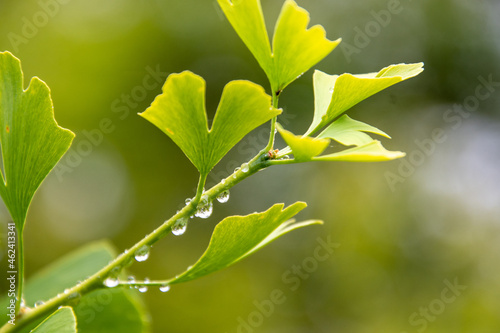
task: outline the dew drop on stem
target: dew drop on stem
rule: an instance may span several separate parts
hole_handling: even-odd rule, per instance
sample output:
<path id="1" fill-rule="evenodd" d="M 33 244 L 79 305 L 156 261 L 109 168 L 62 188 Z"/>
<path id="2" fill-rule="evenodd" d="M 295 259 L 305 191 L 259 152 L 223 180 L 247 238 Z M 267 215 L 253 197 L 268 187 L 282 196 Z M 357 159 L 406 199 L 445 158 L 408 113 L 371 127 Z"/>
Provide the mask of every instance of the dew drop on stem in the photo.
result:
<path id="1" fill-rule="evenodd" d="M 175 223 L 172 228 L 172 233 L 177 236 L 183 235 L 187 229 L 188 220 L 187 217 L 183 217 L 183 218 L 178 219 Z"/>
<path id="2" fill-rule="evenodd" d="M 210 217 L 213 211 L 213 203 L 210 201 L 209 201 L 204 204 L 199 206 L 194 216 L 205 219 Z"/>
<path id="3" fill-rule="evenodd" d="M 142 247 L 138 249 L 135 253 L 135 257 L 136 261 L 140 262 L 144 262 L 145 261 L 149 258 L 150 246 L 146 245 L 143 245 Z"/>
<path id="4" fill-rule="evenodd" d="M 159 290 L 162 292 L 168 292 L 170 290 L 170 286 L 167 284 L 160 286 Z"/>
<path id="5" fill-rule="evenodd" d="M 66 301 L 73 306 L 77 305 L 80 302 L 81 298 L 81 294 L 77 292 L 73 292 L 67 297 Z"/>
<path id="6" fill-rule="evenodd" d="M 241 166 L 241 170 L 243 173 L 247 173 L 249 170 L 249 165 L 247 163 L 243 163 Z"/>
<path id="7" fill-rule="evenodd" d="M 139 292 L 143 293 L 147 292 L 148 288 L 148 286 L 147 285 L 143 285 L 138 288 Z M 145 278 L 144 281 L 144 283 L 148 283 L 150 282 L 149 278 Z"/>
<path id="8" fill-rule="evenodd" d="M 39 307 L 45 304 L 44 301 L 40 300 L 39 300 L 35 302 L 34 305 L 35 308 Z"/>
<path id="9" fill-rule="evenodd" d="M 225 203 L 228 202 L 230 193 L 229 194 L 229 190 L 228 190 L 221 192 L 217 197 L 217 201 L 221 203 Z"/>
<path id="10" fill-rule="evenodd" d="M 111 288 L 118 286 L 119 282 L 119 280 L 115 277 L 109 277 L 105 279 L 103 283 L 106 287 Z"/>

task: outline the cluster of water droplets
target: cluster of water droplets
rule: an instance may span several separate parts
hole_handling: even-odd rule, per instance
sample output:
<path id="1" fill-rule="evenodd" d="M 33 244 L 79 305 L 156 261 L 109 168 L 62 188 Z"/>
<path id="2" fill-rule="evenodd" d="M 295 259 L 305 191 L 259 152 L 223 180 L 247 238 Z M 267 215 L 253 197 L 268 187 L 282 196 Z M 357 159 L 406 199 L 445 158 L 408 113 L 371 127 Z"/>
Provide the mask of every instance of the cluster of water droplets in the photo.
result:
<path id="1" fill-rule="evenodd" d="M 150 287 L 146 284 L 150 283 L 150 278 L 145 278 L 143 282 L 145 284 L 141 285 L 135 285 L 137 282 L 134 276 L 130 276 L 127 278 L 127 282 L 130 286 L 130 288 L 137 289 L 139 292 L 144 293 L 148 291 Z M 158 289 L 162 292 L 168 292 L 170 289 L 170 285 L 166 284 L 162 284 Z"/>
<path id="2" fill-rule="evenodd" d="M 213 204 L 210 200 L 209 201 L 207 196 L 202 196 L 202 197 L 195 213 L 195 216 L 201 218 L 205 219 L 210 217 L 213 211 Z"/>
<path id="3" fill-rule="evenodd" d="M 178 219 L 172 227 L 172 233 L 177 236 L 183 235 L 187 229 L 188 219 L 187 217 L 182 217 Z"/>

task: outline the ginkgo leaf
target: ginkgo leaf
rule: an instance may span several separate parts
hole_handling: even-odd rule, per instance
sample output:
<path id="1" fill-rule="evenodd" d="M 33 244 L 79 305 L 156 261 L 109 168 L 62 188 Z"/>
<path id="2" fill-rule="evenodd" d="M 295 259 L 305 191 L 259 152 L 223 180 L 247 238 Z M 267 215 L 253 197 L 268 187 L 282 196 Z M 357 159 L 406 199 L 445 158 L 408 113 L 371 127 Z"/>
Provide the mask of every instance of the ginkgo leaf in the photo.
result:
<path id="1" fill-rule="evenodd" d="M 245 216 L 235 216 L 227 217 L 216 226 L 207 249 L 198 261 L 189 269 L 175 278 L 168 281 L 168 284 L 172 284 L 190 281 L 196 279 L 234 264 L 283 235 L 295 229 L 315 224 L 320 224 L 323 222 L 314 220 L 297 223 L 292 221 L 286 222 L 307 206 L 302 202 L 298 202 L 284 209 L 284 204 L 276 204 L 265 212 L 252 214 Z"/>
<path id="2" fill-rule="evenodd" d="M 279 94 L 285 87 L 328 55 L 342 40 L 330 41 L 325 37 L 325 31 L 322 26 L 316 25 L 308 29 L 309 19 L 309 13 L 298 5 L 292 0 L 285 1 L 275 27 L 271 51 L 270 44 L 262 11 L 260 0 L 217 0 L 232 26 L 254 56 L 269 78 L 273 92 Z"/>
<path id="3" fill-rule="evenodd" d="M 188 71 L 177 74 L 173 74 L 168 77 L 163 89 L 163 93 L 157 97 L 150 107 L 140 115 L 155 125 L 172 139 L 181 149 L 202 174 L 207 174 L 227 153 L 234 146 L 249 132 L 281 113 L 281 111 L 271 106 L 271 97 L 267 95 L 262 87 L 248 81 L 233 81 L 227 84 L 223 92 L 211 129 L 209 131 L 205 105 L 205 81 L 199 76 Z"/>
<path id="4" fill-rule="evenodd" d="M 62 128 L 56 123 L 49 88 L 45 83 L 36 77 L 32 78 L 28 88 L 23 90 L 24 84 L 20 61 L 8 52 L 2 52 L 0 56 L 0 140 L 3 163 L 3 174 L 0 181 L 0 193 L 19 231 L 22 232 L 25 222 L 28 209 L 34 195 L 41 183 L 71 145 L 74 135 L 71 131 Z"/>
<path id="5" fill-rule="evenodd" d="M 77 333 L 76 322 L 76 317 L 71 307 L 64 306 L 60 308 L 51 315 L 33 330 L 30 332 L 37 333 Z"/>
<path id="6" fill-rule="evenodd" d="M 405 153 L 397 151 L 389 151 L 384 148 L 379 141 L 374 140 L 366 144 L 339 152 L 326 155 L 318 156 L 313 158 L 313 161 L 338 161 L 361 162 L 369 162 L 386 161 L 404 157 Z"/>
<path id="7" fill-rule="evenodd" d="M 329 75 L 319 71 L 315 71 L 313 78 L 314 84 L 315 104 L 315 108 L 313 121 L 305 135 L 309 135 L 315 132 L 331 122 L 348 109 L 365 99 L 388 87 L 417 75 L 423 71 L 423 63 L 405 64 L 392 65 L 383 69 L 377 73 L 372 73 L 356 75 L 349 74 L 335 75 Z"/>
<path id="8" fill-rule="evenodd" d="M 298 136 L 286 130 L 285 131 L 279 123 L 277 127 L 280 134 L 291 149 L 294 155 L 294 159 L 298 161 L 307 161 L 316 156 L 320 154 L 329 146 L 330 140 L 322 138 L 313 138 L 305 136 Z"/>
<path id="9" fill-rule="evenodd" d="M 384 132 L 370 125 L 353 119 L 346 115 L 343 115 L 335 121 L 320 134 L 319 133 L 318 138 L 330 138 L 346 146 L 352 145 L 359 146 L 369 143 L 374 140 L 364 132 L 374 133 L 390 139 L 390 136 Z"/>

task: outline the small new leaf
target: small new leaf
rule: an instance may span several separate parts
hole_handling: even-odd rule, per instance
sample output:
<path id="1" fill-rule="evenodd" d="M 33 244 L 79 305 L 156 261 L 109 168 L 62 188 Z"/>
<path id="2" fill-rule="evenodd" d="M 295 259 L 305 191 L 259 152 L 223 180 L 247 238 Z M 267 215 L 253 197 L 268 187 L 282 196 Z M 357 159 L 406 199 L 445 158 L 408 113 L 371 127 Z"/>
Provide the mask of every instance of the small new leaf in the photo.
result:
<path id="1" fill-rule="evenodd" d="M 354 145 L 359 146 L 369 143 L 374 140 L 364 132 L 368 132 L 380 135 L 390 139 L 390 136 L 378 129 L 365 123 L 355 120 L 346 115 L 343 115 L 335 121 L 320 134 L 319 133 L 318 138 L 330 138 L 346 146 Z"/>
<path id="2" fill-rule="evenodd" d="M 270 44 L 262 11 L 260 0 L 217 0 L 232 26 L 254 56 L 267 75 L 274 93 L 278 93 L 289 84 L 324 58 L 340 43 L 341 39 L 330 41 L 325 37 L 325 31 L 322 26 L 316 25 L 308 29 L 309 19 L 309 12 L 298 6 L 294 0 L 287 0 L 283 6 L 275 27 L 271 51 Z"/>
<path id="3" fill-rule="evenodd" d="M 330 142 L 330 139 L 318 138 L 313 138 L 305 136 L 298 136 L 286 130 L 285 131 L 279 123 L 277 128 L 281 136 L 291 149 L 295 159 L 299 162 L 308 161 L 314 157 L 321 154 L 328 146 Z"/>
<path id="4" fill-rule="evenodd" d="M 20 61 L 8 52 L 2 52 L 0 56 L 0 140 L 3 163 L 3 175 L 0 175 L 0 193 L 19 231 L 22 232 L 25 222 L 28 209 L 34 194 L 42 182 L 55 165 L 69 148 L 74 137 L 72 132 L 62 128 L 56 123 L 49 88 L 45 83 L 36 77 L 32 78 L 27 90 L 23 90 L 23 76 Z"/>
<path id="5" fill-rule="evenodd" d="M 46 319 L 31 332 L 36 333 L 77 333 L 76 322 L 76 317 L 71 307 L 61 307 Z"/>
<path id="6" fill-rule="evenodd" d="M 314 83 L 315 105 L 314 117 L 311 125 L 305 135 L 309 135 L 315 132 L 331 122 L 348 109 L 365 99 L 395 84 L 415 76 L 423 71 L 423 63 L 407 64 L 392 65 L 383 69 L 377 73 L 373 73 L 357 75 L 348 74 L 336 75 L 329 75 L 319 71 L 315 71 L 313 78 Z"/>
<path id="7" fill-rule="evenodd" d="M 281 113 L 281 111 L 271 106 L 271 97 L 267 95 L 262 87 L 249 81 L 231 81 L 224 89 L 211 129 L 209 131 L 205 105 L 205 81 L 199 76 L 188 71 L 177 74 L 173 74 L 168 77 L 163 88 L 163 93 L 157 97 L 150 107 L 140 115 L 155 125 L 172 139 L 181 149 L 202 174 L 206 175 L 227 153 L 234 146 L 249 132 Z"/>
<path id="8" fill-rule="evenodd" d="M 339 152 L 331 154 L 315 157 L 314 156 L 313 161 L 337 161 L 360 162 L 373 162 L 394 160 L 395 159 L 404 157 L 405 153 L 397 151 L 389 151 L 384 148 L 378 140 L 374 140 L 366 144 Z"/>
<path id="9" fill-rule="evenodd" d="M 245 216 L 237 216 L 227 217 L 216 226 L 207 249 L 200 259 L 189 269 L 167 283 L 171 284 L 185 282 L 196 279 L 234 264 L 283 235 L 298 228 L 310 225 L 323 223 L 320 221 L 307 221 L 300 223 L 286 222 L 307 206 L 302 202 L 298 202 L 284 209 L 284 204 L 276 204 L 265 212 L 252 214 Z"/>

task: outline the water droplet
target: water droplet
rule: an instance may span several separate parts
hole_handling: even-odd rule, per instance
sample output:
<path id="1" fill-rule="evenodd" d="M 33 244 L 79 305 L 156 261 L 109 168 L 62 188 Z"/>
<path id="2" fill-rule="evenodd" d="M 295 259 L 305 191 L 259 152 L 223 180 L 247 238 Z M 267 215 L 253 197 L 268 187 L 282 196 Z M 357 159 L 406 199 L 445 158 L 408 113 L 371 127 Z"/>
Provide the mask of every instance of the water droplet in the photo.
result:
<path id="1" fill-rule="evenodd" d="M 40 300 L 38 302 L 37 300 L 34 304 L 35 309 L 36 308 L 41 306 L 45 304 L 44 301 Z"/>
<path id="2" fill-rule="evenodd" d="M 228 202 L 230 193 L 229 194 L 229 190 L 227 190 L 221 193 L 217 196 L 217 201 L 221 203 L 225 203 Z"/>
<path id="3" fill-rule="evenodd" d="M 128 276 L 127 281 L 129 283 L 135 283 L 135 281 L 136 281 L 134 276 Z"/>
<path id="4" fill-rule="evenodd" d="M 205 219 L 211 216 L 211 215 L 213 211 L 213 203 L 209 201 L 204 205 L 199 206 L 194 216 Z"/>
<path id="5" fill-rule="evenodd" d="M 70 289 L 65 289 L 64 292 L 64 294 L 69 294 L 70 293 Z"/>
<path id="6" fill-rule="evenodd" d="M 243 163 L 241 166 L 241 169 L 243 173 L 245 173 L 249 171 L 249 165 L 247 163 Z"/>
<path id="7" fill-rule="evenodd" d="M 221 182 L 221 184 L 225 184 L 226 183 L 226 179 L 222 179 Z"/>
<path id="8" fill-rule="evenodd" d="M 146 285 L 142 285 L 144 286 L 141 286 L 138 288 L 139 292 L 144 293 L 148 290 L 148 286 Z M 145 278 L 144 280 L 144 284 L 145 282 L 146 284 L 150 282 L 149 278 Z"/>
<path id="9" fill-rule="evenodd" d="M 233 176 L 233 179 L 236 179 L 237 177 L 237 175 L 235 173 Z"/>
<path id="10" fill-rule="evenodd" d="M 185 198 L 185 204 L 188 205 L 191 203 L 192 199 L 191 198 L 187 198 L 186 200 Z"/>
<path id="11" fill-rule="evenodd" d="M 236 167 L 234 171 L 234 173 L 238 172 L 240 169 L 240 167 Z"/>
<path id="12" fill-rule="evenodd" d="M 110 275 L 114 276 L 118 276 L 122 269 L 122 267 L 121 266 L 117 266 L 115 267 L 110 271 Z"/>
<path id="13" fill-rule="evenodd" d="M 333 86 L 332 88 L 330 88 L 329 92 L 333 94 L 334 90 Z"/>
<path id="14" fill-rule="evenodd" d="M 286 160 L 290 159 L 290 156 L 288 155 L 286 155 L 281 158 L 282 160 Z"/>
<path id="15" fill-rule="evenodd" d="M 73 292 L 68 296 L 66 300 L 69 303 L 67 304 L 76 305 L 80 302 L 81 298 L 81 294 L 77 292 Z"/>
<path id="16" fill-rule="evenodd" d="M 160 286 L 159 290 L 162 292 L 168 292 L 170 290 L 170 286 L 167 284 Z"/>
<path id="17" fill-rule="evenodd" d="M 141 262 L 146 261 L 149 257 L 150 246 L 147 245 L 143 245 L 142 247 L 138 249 L 135 253 L 135 257 L 136 261 Z"/>
<path id="18" fill-rule="evenodd" d="M 278 130 L 276 127 L 274 130 L 274 134 L 275 134 L 279 131 Z"/>
<path id="19" fill-rule="evenodd" d="M 115 277 L 108 277 L 103 283 L 106 287 L 111 288 L 118 286 L 119 282 L 119 280 Z"/>
<path id="20" fill-rule="evenodd" d="M 129 257 L 123 261 L 123 266 L 124 268 L 128 267 L 132 265 L 134 259 L 132 258 L 134 257 Z"/>
<path id="21" fill-rule="evenodd" d="M 188 221 L 186 217 L 185 217 L 177 220 L 172 228 L 172 233 L 177 236 L 184 234 L 187 228 Z"/>

